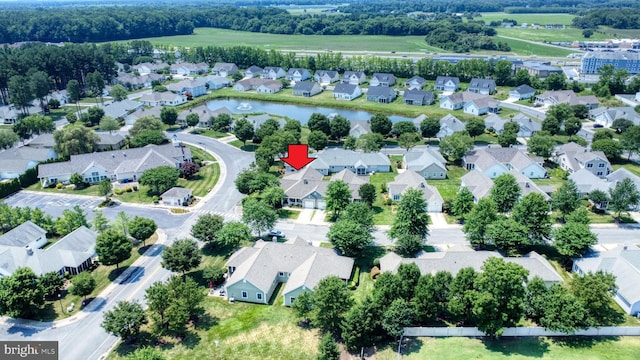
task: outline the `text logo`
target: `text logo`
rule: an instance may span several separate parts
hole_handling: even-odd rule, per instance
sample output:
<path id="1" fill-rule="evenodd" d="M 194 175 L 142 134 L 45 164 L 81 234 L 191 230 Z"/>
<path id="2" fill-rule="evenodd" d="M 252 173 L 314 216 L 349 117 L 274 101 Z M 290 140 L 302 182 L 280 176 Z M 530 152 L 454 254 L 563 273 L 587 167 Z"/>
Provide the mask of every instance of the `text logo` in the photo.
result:
<path id="1" fill-rule="evenodd" d="M 0 359 L 5 360 L 19 360 L 23 359 L 34 360 L 58 360 L 58 341 L 0 341 Z"/>

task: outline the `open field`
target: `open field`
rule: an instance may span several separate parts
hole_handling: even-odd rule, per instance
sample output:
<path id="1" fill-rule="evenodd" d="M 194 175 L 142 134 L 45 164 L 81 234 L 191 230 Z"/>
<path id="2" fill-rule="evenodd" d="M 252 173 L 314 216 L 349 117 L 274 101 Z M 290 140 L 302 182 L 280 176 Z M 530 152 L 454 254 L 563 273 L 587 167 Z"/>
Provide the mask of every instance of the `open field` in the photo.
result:
<path id="1" fill-rule="evenodd" d="M 507 43 L 511 48 L 511 52 L 518 55 L 534 55 L 540 57 L 564 57 L 577 51 L 570 49 L 565 49 L 558 47 L 549 46 L 539 43 L 530 43 L 522 40 L 505 38 L 498 35 L 496 40 Z M 493 55 L 496 52 L 492 52 Z"/>
<path id="2" fill-rule="evenodd" d="M 604 40 L 610 37 L 603 33 L 595 32 L 590 38 L 586 39 L 582 34 L 582 30 L 577 28 L 572 28 L 568 27 L 564 29 L 534 29 L 529 27 L 524 29 L 516 27 L 511 28 L 500 28 L 496 29 L 499 35 L 535 41 L 547 41 L 551 42 L 566 41 L 583 41 Z"/>
<path id="3" fill-rule="evenodd" d="M 403 352 L 403 359 L 447 359 L 451 360 L 462 359 L 490 359 L 494 360 L 507 359 L 513 360 L 534 358 L 539 359 L 614 359 L 618 360 L 631 359 L 636 359 L 640 348 L 640 337 L 621 337 L 619 338 L 582 338 L 578 339 L 562 338 L 524 338 L 493 340 L 487 339 L 461 338 L 412 338 Z M 376 354 L 376 360 L 392 360 L 397 358 L 397 347 L 388 345 L 385 349 Z"/>
<path id="4" fill-rule="evenodd" d="M 542 13 L 520 14 L 513 14 L 502 12 L 494 12 L 488 13 L 481 13 L 481 17 L 475 17 L 474 20 L 482 20 L 488 24 L 493 21 L 501 21 L 505 18 L 515 20 L 520 24 L 524 23 L 531 24 L 535 23 L 542 24 L 557 24 L 570 25 L 575 15 L 570 14 L 558 13 L 540 14 Z"/>

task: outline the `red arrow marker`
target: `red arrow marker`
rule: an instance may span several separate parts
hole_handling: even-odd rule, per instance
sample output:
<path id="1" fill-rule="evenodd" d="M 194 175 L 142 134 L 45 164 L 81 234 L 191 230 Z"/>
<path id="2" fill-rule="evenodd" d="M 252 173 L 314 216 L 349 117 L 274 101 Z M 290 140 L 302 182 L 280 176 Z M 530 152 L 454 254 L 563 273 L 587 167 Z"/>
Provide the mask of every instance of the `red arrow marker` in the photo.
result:
<path id="1" fill-rule="evenodd" d="M 300 144 L 288 144 L 288 157 L 280 159 L 292 167 L 296 170 L 299 170 L 316 159 L 308 157 L 308 145 Z"/>

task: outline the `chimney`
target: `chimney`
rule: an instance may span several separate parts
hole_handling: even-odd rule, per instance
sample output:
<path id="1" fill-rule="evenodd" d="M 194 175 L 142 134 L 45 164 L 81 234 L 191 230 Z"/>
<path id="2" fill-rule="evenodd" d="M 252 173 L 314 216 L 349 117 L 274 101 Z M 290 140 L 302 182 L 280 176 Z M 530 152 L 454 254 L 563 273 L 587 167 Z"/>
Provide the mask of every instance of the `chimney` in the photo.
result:
<path id="1" fill-rule="evenodd" d="M 33 250 L 28 244 L 26 247 L 25 245 L 25 249 L 27 253 L 29 256 L 33 255 Z"/>

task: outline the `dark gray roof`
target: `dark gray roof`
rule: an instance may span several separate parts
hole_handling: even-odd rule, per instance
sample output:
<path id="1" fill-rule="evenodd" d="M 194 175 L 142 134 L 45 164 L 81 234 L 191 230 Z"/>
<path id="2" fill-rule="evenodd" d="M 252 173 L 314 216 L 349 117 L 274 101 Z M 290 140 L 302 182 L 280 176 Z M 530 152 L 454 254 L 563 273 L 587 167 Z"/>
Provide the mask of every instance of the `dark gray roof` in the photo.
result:
<path id="1" fill-rule="evenodd" d="M 334 78 L 338 76 L 339 75 L 337 71 L 331 70 L 317 70 L 314 74 L 321 77 L 325 75 L 325 74 L 332 78 Z"/>
<path id="2" fill-rule="evenodd" d="M 142 107 L 142 103 L 138 101 L 126 99 L 121 101 L 112 103 L 103 107 L 104 113 L 105 111 L 105 116 L 109 116 L 117 119 L 117 118 L 126 116 L 129 112 Z"/>
<path id="3" fill-rule="evenodd" d="M 321 152 L 315 154 L 317 159 L 309 165 L 313 168 L 322 168 L 325 166 L 355 166 L 356 163 L 361 163 L 368 166 L 390 166 L 390 161 L 387 156 L 379 152 L 373 153 L 369 153 L 357 151 L 347 150 L 340 148 L 328 148 Z"/>
<path id="4" fill-rule="evenodd" d="M 253 73 L 251 74 L 261 73 L 263 70 L 264 69 L 255 65 L 248 68 L 247 71 Z"/>
<path id="5" fill-rule="evenodd" d="M 34 223 L 30 221 L 26 221 L 13 229 L 0 236 L 0 245 L 9 246 L 23 247 L 27 245 L 37 239 L 41 237 L 46 235 L 46 231 Z"/>
<path id="6" fill-rule="evenodd" d="M 408 82 L 406 83 L 413 83 L 422 84 L 426 83 L 426 80 L 423 78 L 419 76 L 414 76 L 406 81 Z"/>
<path id="7" fill-rule="evenodd" d="M 488 89 L 496 86 L 495 81 L 492 79 L 483 79 L 475 78 L 471 80 L 469 87 L 469 89 L 481 89 L 483 88 Z"/>
<path id="8" fill-rule="evenodd" d="M 437 76 L 435 84 L 438 85 L 444 85 L 446 82 L 451 81 L 457 85 L 460 83 L 458 82 L 460 82 L 458 77 L 441 76 Z"/>
<path id="9" fill-rule="evenodd" d="M 116 134 L 107 133 L 101 132 L 96 132 L 96 135 L 98 135 L 99 139 L 98 145 L 106 145 L 104 146 L 114 145 L 118 144 L 124 141 L 124 137 L 121 135 L 116 133 Z"/>
<path id="10" fill-rule="evenodd" d="M 313 89 L 317 84 L 316 82 L 310 81 L 299 81 L 298 83 L 297 81 L 293 88 L 293 91 L 312 91 Z"/>
<path id="11" fill-rule="evenodd" d="M 340 83 L 335 86 L 333 91 L 334 93 L 338 93 L 353 94 L 353 93 L 358 86 L 356 85 L 345 83 Z"/>
<path id="12" fill-rule="evenodd" d="M 373 80 L 374 78 L 377 79 L 382 82 L 389 82 L 394 81 L 397 79 L 396 78 L 393 74 L 387 73 L 373 73 L 371 79 Z"/>
<path id="13" fill-rule="evenodd" d="M 64 250 L 93 253 L 95 250 L 95 245 L 97 237 L 96 233 L 86 227 L 82 226 L 70 233 L 48 248 L 47 250 Z"/>
<path id="14" fill-rule="evenodd" d="M 418 100 L 426 103 L 430 103 L 433 102 L 434 96 L 432 92 L 428 91 L 422 91 L 415 89 L 411 90 L 406 90 L 403 95 L 404 99 L 411 100 Z"/>
<path id="15" fill-rule="evenodd" d="M 163 193 L 161 196 L 162 199 L 169 198 L 183 198 L 192 194 L 192 190 L 187 188 L 177 187 L 172 187 L 172 188 Z"/>
<path id="16" fill-rule="evenodd" d="M 420 172 L 430 165 L 435 164 L 439 167 L 444 171 L 446 171 L 446 161 L 443 157 L 437 150 L 427 147 L 423 151 L 419 151 L 415 150 L 407 152 L 404 156 L 404 161 L 408 170 L 412 170 L 418 172 Z"/>
<path id="17" fill-rule="evenodd" d="M 535 93 L 536 90 L 530 86 L 525 84 L 523 84 L 511 90 L 511 92 L 514 92 L 520 94 Z"/>
<path id="18" fill-rule="evenodd" d="M 386 96 L 391 97 L 395 96 L 395 91 L 392 87 L 382 86 L 373 86 L 368 88 L 367 93 L 368 95 L 375 96 Z"/>

